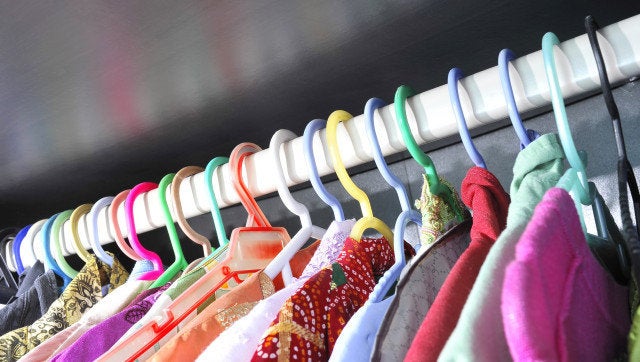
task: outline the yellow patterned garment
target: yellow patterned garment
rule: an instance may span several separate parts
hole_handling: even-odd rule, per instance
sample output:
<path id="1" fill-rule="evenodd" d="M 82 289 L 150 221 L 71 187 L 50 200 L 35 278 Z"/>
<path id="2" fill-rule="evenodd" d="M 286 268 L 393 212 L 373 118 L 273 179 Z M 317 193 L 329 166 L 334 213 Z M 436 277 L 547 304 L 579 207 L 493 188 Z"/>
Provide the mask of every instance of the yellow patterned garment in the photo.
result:
<path id="1" fill-rule="evenodd" d="M 58 299 L 54 301 L 45 314 L 30 326 L 23 327 L 12 331 L 0 336 L 0 361 L 16 361 L 38 345 L 79 320 L 85 312 L 103 298 L 103 286 L 107 285 L 109 292 L 126 282 L 128 274 L 122 265 L 114 257 L 113 268 L 93 256 L 69 284 Z"/>
<path id="2" fill-rule="evenodd" d="M 442 198 L 430 192 L 428 181 L 425 175 L 423 175 L 424 180 L 420 199 L 415 201 L 415 205 L 422 215 L 422 225 L 420 233 L 420 237 L 421 245 L 428 246 L 432 244 L 444 233 L 459 223 L 452 207 Z M 469 215 L 467 210 L 454 187 L 444 179 L 440 178 L 440 182 L 451 191 L 458 208 L 464 212 L 464 219 L 468 219 Z"/>

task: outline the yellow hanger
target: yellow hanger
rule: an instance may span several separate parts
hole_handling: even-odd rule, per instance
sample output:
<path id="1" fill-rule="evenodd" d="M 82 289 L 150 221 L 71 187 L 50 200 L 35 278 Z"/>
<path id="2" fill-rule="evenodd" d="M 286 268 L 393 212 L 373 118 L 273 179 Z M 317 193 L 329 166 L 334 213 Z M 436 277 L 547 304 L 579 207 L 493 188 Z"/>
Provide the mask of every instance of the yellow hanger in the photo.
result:
<path id="1" fill-rule="evenodd" d="M 89 213 L 93 205 L 91 204 L 83 204 L 76 208 L 72 213 L 70 217 L 71 230 L 73 235 L 72 239 L 74 248 L 79 257 L 86 263 L 91 259 L 91 255 L 84 247 L 81 242 L 78 228 L 79 224 L 80 217 Z"/>
<path id="2" fill-rule="evenodd" d="M 363 215 L 363 217 L 356 222 L 349 236 L 355 240 L 360 240 L 365 230 L 370 228 L 378 231 L 386 238 L 393 248 L 393 234 L 390 228 L 381 220 L 374 216 L 369 199 L 365 192 L 354 183 L 347 172 L 341 158 L 337 141 L 337 125 L 352 118 L 352 115 L 345 111 L 341 110 L 337 110 L 330 115 L 327 122 L 326 131 L 327 142 L 334 169 L 342 185 L 351 196 L 359 202 Z"/>

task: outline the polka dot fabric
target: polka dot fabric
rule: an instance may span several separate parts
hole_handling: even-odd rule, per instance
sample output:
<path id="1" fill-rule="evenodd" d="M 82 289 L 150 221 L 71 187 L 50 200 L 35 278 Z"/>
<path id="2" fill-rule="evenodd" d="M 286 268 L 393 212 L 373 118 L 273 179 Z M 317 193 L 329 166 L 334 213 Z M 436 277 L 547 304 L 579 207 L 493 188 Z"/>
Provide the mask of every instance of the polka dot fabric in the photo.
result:
<path id="1" fill-rule="evenodd" d="M 385 238 L 363 238 L 360 242 L 349 238 L 345 242 L 344 247 L 335 263 L 323 269 L 311 278 L 292 296 L 285 303 L 261 340 L 253 356 L 252 361 L 282 361 L 327 360 L 339 335 L 352 315 L 364 304 L 375 285 L 377 280 L 394 262 L 393 249 Z"/>

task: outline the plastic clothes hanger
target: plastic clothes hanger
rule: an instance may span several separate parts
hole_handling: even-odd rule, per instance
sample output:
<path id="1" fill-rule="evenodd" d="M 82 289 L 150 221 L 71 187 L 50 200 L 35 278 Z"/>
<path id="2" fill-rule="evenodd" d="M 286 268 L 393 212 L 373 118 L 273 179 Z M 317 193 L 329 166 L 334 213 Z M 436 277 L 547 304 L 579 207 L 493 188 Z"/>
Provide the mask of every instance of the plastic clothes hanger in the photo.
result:
<path id="1" fill-rule="evenodd" d="M 330 114 L 327 122 L 326 133 L 327 141 L 334 169 L 342 185 L 352 197 L 358 201 L 360 205 L 363 217 L 358 220 L 350 233 L 350 237 L 355 240 L 360 240 L 365 230 L 370 229 L 376 230 L 382 234 L 393 247 L 393 233 L 385 223 L 373 215 L 369 199 L 365 192 L 354 183 L 347 172 L 341 158 L 337 141 L 337 125 L 354 117 L 346 111 L 338 110 Z"/>
<path id="2" fill-rule="evenodd" d="M 129 239 L 132 247 L 139 256 L 152 262 L 154 269 L 141 275 L 137 280 L 157 280 L 164 271 L 161 259 L 155 252 L 150 251 L 143 247 L 138 238 L 136 230 L 134 215 L 134 204 L 137 197 L 142 194 L 158 188 L 158 184 L 150 182 L 143 182 L 132 188 L 127 197 L 125 203 L 125 214 L 129 231 Z"/>
<path id="3" fill-rule="evenodd" d="M 99 223 L 99 216 L 100 210 L 107 207 L 111 204 L 115 197 L 108 196 L 100 199 L 93 205 L 90 211 L 91 222 L 92 228 L 92 236 L 90 240 L 92 248 L 96 256 L 103 262 L 112 267 L 114 261 L 113 257 L 105 252 L 100 242 L 99 229 L 98 227 Z"/>
<path id="4" fill-rule="evenodd" d="M 12 246 L 12 253 L 15 260 L 16 268 L 18 275 L 20 275 L 24 272 L 24 268 L 22 260 L 20 251 L 20 247 L 29 230 L 34 224 L 30 224 L 19 231 L 15 235 L 14 242 Z M 5 229 L 0 232 L 0 240 L 15 233 L 12 232 L 4 234 Z"/>
<path id="5" fill-rule="evenodd" d="M 448 87 L 451 104 L 453 110 L 457 121 L 459 133 L 461 137 L 464 146 L 469 156 L 476 166 L 487 169 L 486 164 L 482 156 L 476 148 L 473 142 L 468 129 L 462 107 L 458 90 L 458 81 L 463 78 L 463 72 L 458 68 L 453 68 L 449 71 L 448 78 Z"/>
<path id="6" fill-rule="evenodd" d="M 217 168 L 229 162 L 229 158 L 219 156 L 211 160 L 207 165 L 204 172 L 205 180 L 205 184 L 207 188 L 211 205 L 211 213 L 214 223 L 219 247 L 212 251 L 213 258 L 218 256 L 220 252 L 223 252 L 229 244 L 229 240 L 225 231 L 224 223 L 222 217 L 215 193 L 212 178 L 213 180 L 213 174 Z"/>
<path id="7" fill-rule="evenodd" d="M 173 251 L 176 260 L 150 285 L 150 289 L 162 286 L 187 267 L 187 262 L 184 255 L 171 213 L 166 196 L 166 191 L 173 181 L 175 177 L 175 173 L 171 173 L 164 176 L 161 180 L 158 187 L 160 201 L 165 219 L 166 228 L 170 239 Z"/>
<path id="8" fill-rule="evenodd" d="M 42 243 L 36 244 L 35 239 L 37 233 L 41 231 L 43 226 L 47 219 L 43 219 L 38 221 L 33 224 L 27 233 L 21 244 L 21 255 L 24 261 L 25 260 L 27 265 L 33 265 L 38 260 L 45 263 L 45 267 L 49 268 L 48 267 L 45 262 L 44 255 L 43 249 L 41 255 L 43 257 L 38 257 L 35 250 L 36 245 L 42 245 Z"/>
<path id="9" fill-rule="evenodd" d="M 618 173 L 618 181 L 619 201 L 621 213 L 621 217 L 626 244 L 632 263 L 631 263 L 634 275 L 636 281 L 640 280 L 640 225 L 637 220 L 640 216 L 640 193 L 633 169 L 627 157 L 626 148 L 618 108 L 612 93 L 604 61 L 597 37 L 597 30 L 599 27 L 593 16 L 590 15 L 585 18 L 585 25 L 598 70 L 603 97 L 612 122 L 618 155 L 617 169 Z M 635 218 L 635 227 L 632 219 L 627 192 L 628 189 L 631 193 Z"/>
<path id="10" fill-rule="evenodd" d="M 54 273 L 63 279 L 63 289 L 70 283 L 71 277 L 65 274 L 54 258 L 51 251 L 51 232 L 52 226 L 59 214 L 56 214 L 51 217 L 43 224 L 41 233 L 42 233 L 43 248 L 44 252 L 45 263 L 49 269 L 54 271 Z"/>
<path id="11" fill-rule="evenodd" d="M 619 247 L 620 242 L 623 238 L 602 198 L 594 184 L 587 179 L 586 168 L 574 144 L 567 118 L 564 102 L 559 84 L 553 51 L 555 45 L 559 44 L 558 37 L 550 32 L 544 35 L 542 42 L 542 50 L 546 74 L 550 89 L 551 98 L 562 147 L 571 167 L 563 175 L 556 186 L 564 189 L 572 195 L 583 229 L 593 253 L 604 267 L 612 274 L 618 283 L 625 284 L 628 280 L 628 273 L 629 267 L 624 248 Z M 599 239 L 591 238 L 587 232 L 582 211 L 582 205 L 587 205 L 592 207 Z"/>
<path id="12" fill-rule="evenodd" d="M 429 187 L 430 192 L 443 198 L 455 213 L 457 220 L 461 222 L 464 218 L 464 212 L 457 203 L 451 191 L 444 184 L 440 182 L 436 169 L 432 161 L 428 155 L 422 151 L 413 137 L 409 126 L 406 114 L 406 102 L 407 98 L 416 95 L 415 91 L 406 85 L 402 85 L 396 90 L 394 103 L 396 114 L 397 123 L 408 150 L 416 162 L 423 166 Z"/>
<path id="13" fill-rule="evenodd" d="M 163 316 L 144 326 L 131 335 L 128 340 L 117 348 L 112 349 L 102 356 L 101 360 L 122 360 L 133 361 L 174 329 L 187 322 L 186 318 L 195 316 L 195 312 L 201 305 L 214 296 L 216 291 L 232 280 L 239 282 L 239 275 L 257 272 L 267 266 L 270 261 L 276 256 L 289 241 L 289 237 L 285 228 L 272 227 L 249 192 L 242 179 L 242 165 L 247 156 L 261 150 L 257 145 L 249 143 L 242 143 L 234 148 L 230 158 L 231 174 L 235 190 L 238 194 L 243 205 L 248 212 L 247 226 L 235 228 L 232 233 L 226 258 L 218 263 L 206 264 L 206 274 L 195 282 L 186 290 L 178 296 L 164 312 Z M 136 350 L 126 349 L 129 344 L 143 347 Z"/>
<path id="14" fill-rule="evenodd" d="M 0 240 L 4 241 L 10 238 L 14 238 L 13 244 L 11 246 L 13 257 L 15 260 L 16 269 L 19 275 L 23 273 L 19 271 L 19 267 L 23 269 L 19 253 L 19 243 L 15 241 L 20 236 L 24 237 L 27 233 L 28 229 L 31 225 L 22 229 L 16 233 L 17 229 L 15 228 L 7 228 L 0 230 Z M 0 254 L 0 271 L 4 281 L 5 287 L 17 293 L 18 286 L 14 276 L 8 268 L 7 260 L 12 258 L 8 254 L 5 260 Z M 26 229 L 23 235 L 19 233 Z"/>
<path id="15" fill-rule="evenodd" d="M 211 243 L 208 238 L 194 230 L 187 221 L 184 215 L 180 195 L 180 186 L 184 179 L 190 176 L 203 172 L 203 168 L 196 166 L 187 166 L 178 171 L 171 186 L 173 206 L 174 211 L 178 224 L 187 237 L 188 237 L 196 243 L 202 245 L 204 254 L 205 257 L 211 254 Z"/>
<path id="16" fill-rule="evenodd" d="M 70 222 L 71 226 L 72 236 L 73 245 L 74 249 L 78 255 L 86 264 L 92 257 L 82 244 L 79 232 L 79 222 L 82 215 L 88 215 L 92 208 L 93 204 L 84 204 L 77 207 L 72 213 L 70 217 Z"/>
<path id="17" fill-rule="evenodd" d="M 135 261 L 139 261 L 143 259 L 139 254 L 128 245 L 123 236 L 121 231 L 120 224 L 118 220 L 118 210 L 119 206 L 125 202 L 131 190 L 129 189 L 121 192 L 112 200 L 109 211 L 110 218 L 112 222 L 115 239 L 116 243 L 123 252 L 126 255 L 130 258 Z M 126 209 L 125 212 L 126 215 Z"/>
<path id="18" fill-rule="evenodd" d="M 408 210 L 401 213 L 394 227 L 394 234 L 396 235 L 396 239 L 394 242 L 394 252 L 395 262 L 384 274 L 382 278 L 377 283 L 369 297 L 369 300 L 374 303 L 380 302 L 383 300 L 399 278 L 402 271 L 406 265 L 406 261 L 403 237 L 407 225 L 411 221 L 421 226 L 421 218 L 416 219 L 414 215 Z"/>
<path id="19" fill-rule="evenodd" d="M 523 149 L 540 136 L 537 132 L 525 128 L 517 107 L 510 79 L 509 68 L 509 63 L 515 59 L 515 54 L 509 49 L 503 49 L 499 54 L 498 67 L 502 88 L 510 119 L 513 127 L 521 143 L 521 149 Z"/>
<path id="20" fill-rule="evenodd" d="M 321 119 L 315 119 L 308 123 L 304 131 L 303 138 L 304 153 L 307 163 L 309 175 L 309 178 L 313 188 L 317 194 L 325 203 L 331 207 L 336 221 L 343 221 L 345 220 L 343 208 L 335 196 L 329 193 L 322 183 L 317 168 L 313 148 L 313 139 L 314 135 L 317 131 L 326 127 L 326 121 Z"/>
<path id="21" fill-rule="evenodd" d="M 7 238 L 4 245 L 2 254 L 0 254 L 0 256 L 4 255 L 7 259 L 4 261 L 7 263 L 7 267 L 12 271 L 17 271 L 17 267 L 15 261 L 15 260 L 12 254 L 12 248 L 15 239 L 12 237 L 8 237 L 10 238 Z"/>
<path id="22" fill-rule="evenodd" d="M 51 232 L 53 240 L 53 250 L 55 259 L 62 271 L 66 274 L 71 278 L 77 277 L 78 272 L 71 267 L 64 258 L 62 246 L 62 241 L 60 237 L 61 232 L 63 228 L 65 222 L 70 219 L 73 210 L 67 210 L 58 214 L 53 223 L 52 226 Z"/>
<path id="23" fill-rule="evenodd" d="M 301 249 L 307 241 L 311 238 L 321 239 L 326 232 L 326 230 L 312 224 L 312 222 L 309 211 L 305 205 L 295 200 L 289 190 L 285 177 L 282 161 L 280 157 L 280 151 L 284 142 L 293 140 L 297 137 L 294 133 L 288 130 L 282 129 L 274 133 L 270 142 L 269 148 L 275 167 L 275 174 L 277 189 L 280 198 L 289 210 L 300 218 L 302 228 L 295 234 L 284 248 L 267 266 L 263 272 L 271 279 L 275 279 L 282 270 L 284 283 L 288 286 L 292 281 L 291 269 L 286 267 L 297 251 Z"/>

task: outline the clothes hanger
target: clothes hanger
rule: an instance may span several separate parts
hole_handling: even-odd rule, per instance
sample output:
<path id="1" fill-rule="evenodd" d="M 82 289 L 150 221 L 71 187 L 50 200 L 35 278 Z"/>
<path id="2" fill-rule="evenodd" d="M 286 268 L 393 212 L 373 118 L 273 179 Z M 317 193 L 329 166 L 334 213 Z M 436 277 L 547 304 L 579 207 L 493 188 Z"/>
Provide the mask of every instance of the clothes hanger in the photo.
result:
<path id="1" fill-rule="evenodd" d="M 41 257 L 38 256 L 34 247 L 38 246 L 42 247 L 43 243 L 36 243 L 35 240 L 36 235 L 40 232 L 47 219 L 43 219 L 38 221 L 33 224 L 27 233 L 21 244 L 21 253 L 22 257 L 26 262 L 28 259 L 27 265 L 34 265 L 37 260 L 41 261 L 45 265 L 46 269 L 49 269 L 45 262 L 44 254 L 44 250 L 39 249 Z"/>
<path id="2" fill-rule="evenodd" d="M 82 244 L 79 232 L 79 222 L 82 215 L 88 215 L 92 208 L 93 204 L 84 204 L 79 206 L 74 210 L 70 216 L 70 224 L 71 226 L 73 247 L 77 254 L 85 263 L 85 264 L 89 262 L 92 258 L 91 254 L 88 252 Z"/>
<path id="3" fill-rule="evenodd" d="M 184 179 L 190 176 L 203 172 L 203 168 L 195 166 L 187 166 L 178 171 L 171 186 L 172 194 L 173 208 L 178 224 L 187 237 L 188 237 L 196 243 L 202 245 L 205 258 L 212 253 L 211 243 L 207 237 L 195 231 L 188 223 L 184 215 L 180 195 L 180 186 Z"/>
<path id="4" fill-rule="evenodd" d="M 70 219 L 73 210 L 67 210 L 58 214 L 54 221 L 52 225 L 51 232 L 53 240 L 53 250 L 55 259 L 62 271 L 71 279 L 77 276 L 78 272 L 69 265 L 65 259 L 63 254 L 62 243 L 60 236 L 63 226 L 66 221 Z"/>
<path id="5" fill-rule="evenodd" d="M 585 25 L 598 71 L 602 91 L 606 106 L 612 122 L 618 155 L 617 169 L 618 173 L 618 181 L 619 201 L 623 231 L 625 235 L 626 246 L 632 262 L 631 266 L 636 281 L 640 280 L 640 225 L 637 220 L 640 216 L 640 193 L 633 169 L 627 157 L 626 148 L 618 108 L 612 93 L 603 56 L 599 44 L 597 36 L 597 30 L 599 27 L 593 16 L 590 15 L 585 18 Z M 635 218 L 635 227 L 632 219 L 627 192 L 628 189 L 631 193 Z"/>
<path id="6" fill-rule="evenodd" d="M 279 196 L 289 211 L 299 217 L 301 222 L 301 229 L 295 234 L 284 248 L 267 266 L 263 272 L 273 281 L 281 271 L 285 285 L 291 284 L 293 277 L 289 265 L 289 263 L 297 251 L 301 249 L 310 238 L 322 239 L 327 230 L 313 225 L 308 208 L 303 204 L 294 199 L 288 188 L 283 168 L 283 164 L 280 155 L 280 151 L 284 142 L 293 140 L 297 137 L 294 133 L 288 130 L 282 129 L 274 133 L 270 142 L 269 148 L 275 167 L 275 174 L 277 189 Z"/>
<path id="7" fill-rule="evenodd" d="M 45 264 L 47 265 L 48 269 L 53 270 L 56 275 L 63 279 L 63 290 L 70 283 L 71 279 L 61 268 L 53 257 L 51 249 L 51 231 L 53 223 L 60 214 L 58 213 L 49 218 L 42 226 L 42 238 L 44 254 Z"/>
<path id="8" fill-rule="evenodd" d="M 138 238 L 136 230 L 134 215 L 134 204 L 137 197 L 142 194 L 158 188 L 158 184 L 151 182 L 144 182 L 133 187 L 127 196 L 125 203 L 125 214 L 129 231 L 129 240 L 133 249 L 139 256 L 152 262 L 154 269 L 143 274 L 137 280 L 149 280 L 156 281 L 164 271 L 164 268 L 161 259 L 158 254 L 143 247 Z"/>
<path id="9" fill-rule="evenodd" d="M 126 342 L 112 349 L 102 356 L 101 360 L 119 360 L 134 361 L 157 342 L 176 328 L 182 325 L 195 316 L 195 311 L 204 303 L 214 296 L 217 290 L 226 285 L 231 281 L 240 282 L 239 276 L 257 272 L 265 268 L 268 264 L 282 249 L 290 239 L 285 228 L 272 227 L 249 192 L 242 178 L 242 164 L 248 156 L 260 150 L 257 145 L 249 143 L 242 143 L 234 148 L 229 160 L 234 187 L 240 198 L 241 202 L 249 214 L 246 227 L 238 227 L 233 230 L 229 243 L 229 249 L 226 258 L 218 263 L 213 263 L 208 265 L 206 274 L 195 282 L 175 299 L 164 311 L 162 318 L 157 318 L 152 322 L 143 326 L 129 337 Z M 132 349 L 130 345 L 144 347 Z"/>
<path id="10" fill-rule="evenodd" d="M 396 220 L 394 231 L 394 248 L 395 260 L 394 264 L 384 275 L 379 281 L 369 299 L 373 302 L 380 302 L 386 295 L 389 290 L 393 287 L 406 263 L 404 249 L 404 240 L 403 236 L 407 223 L 412 222 L 419 226 L 422 226 L 422 218 L 420 213 L 411 207 L 407 193 L 403 183 L 390 170 L 385 160 L 381 150 L 375 129 L 374 120 L 374 111 L 386 105 L 383 100 L 376 98 L 372 98 L 366 103 L 364 112 L 366 129 L 371 143 L 374 156 L 374 160 L 378 168 L 385 179 L 396 191 L 400 200 L 402 211 Z M 375 289 L 380 289 L 376 294 Z M 419 249 L 419 244 L 415 249 Z"/>
<path id="11" fill-rule="evenodd" d="M 160 201 L 165 219 L 166 229 L 168 233 L 171 243 L 175 259 L 175 261 L 150 285 L 150 289 L 162 286 L 175 277 L 176 275 L 187 267 L 187 262 L 184 255 L 170 209 L 166 197 L 166 191 L 173 181 L 175 177 L 175 173 L 171 173 L 164 176 L 161 180 L 158 187 Z"/>
<path id="12" fill-rule="evenodd" d="M 303 139 L 304 153 L 307 163 L 309 178 L 312 186 L 316 193 L 326 204 L 330 206 L 334 214 L 334 219 L 337 221 L 343 221 L 345 220 L 343 208 L 335 196 L 329 193 L 322 183 L 317 168 L 313 148 L 313 139 L 314 135 L 317 131 L 326 127 L 326 121 L 321 119 L 315 119 L 308 123 L 304 130 Z"/>
<path id="13" fill-rule="evenodd" d="M 337 125 L 352 118 L 352 115 L 345 111 L 339 110 L 332 112 L 328 119 L 326 130 L 327 143 L 333 164 L 333 167 L 342 185 L 352 197 L 358 201 L 360 205 L 363 217 L 358 220 L 350 233 L 350 237 L 356 240 L 360 240 L 365 230 L 369 229 L 373 229 L 381 233 L 393 247 L 393 233 L 385 223 L 373 215 L 369 199 L 365 192 L 354 183 L 347 172 L 341 158 L 337 141 Z"/>
<path id="14" fill-rule="evenodd" d="M 14 271 L 18 270 L 16 265 L 15 260 L 12 254 L 12 248 L 15 238 L 11 237 L 8 237 L 4 245 L 3 254 L 4 254 L 6 258 L 5 260 L 9 269 Z"/>
<path id="15" fill-rule="evenodd" d="M 135 261 L 139 261 L 144 259 L 140 255 L 128 245 L 123 236 L 121 231 L 120 224 L 118 220 L 118 210 L 119 206 L 125 202 L 131 190 L 128 189 L 123 191 L 116 195 L 112 202 L 110 206 L 109 213 L 112 224 L 116 243 L 125 255 L 126 255 L 131 259 Z M 126 215 L 126 209 L 125 212 Z"/>
<path id="16" fill-rule="evenodd" d="M 12 253 L 14 256 L 16 269 L 19 276 L 24 270 L 24 269 L 20 260 L 19 249 L 19 242 L 15 242 L 17 238 L 23 239 L 27 232 L 30 226 L 27 226 L 16 233 L 17 229 L 15 228 L 7 228 L 0 230 L 0 240 L 5 240 L 14 236 L 14 241 L 11 247 Z M 8 267 L 7 261 L 10 257 L 0 259 L 0 270 L 6 287 L 16 292 L 17 292 L 18 288 L 16 280 Z M 20 235 L 21 232 L 26 229 L 25 234 Z M 22 267 L 22 272 L 18 271 Z"/>
<path id="17" fill-rule="evenodd" d="M 90 211 L 91 223 L 93 232 L 90 240 L 92 248 L 96 256 L 103 262 L 112 267 L 114 261 L 113 257 L 104 251 L 100 242 L 99 231 L 98 224 L 99 226 L 99 216 L 100 210 L 107 207 L 111 204 L 115 197 L 108 196 L 100 199 L 93 205 Z"/>
<path id="18" fill-rule="evenodd" d="M 602 265 L 609 271 L 620 284 L 625 284 L 628 279 L 628 264 L 624 249 L 617 246 L 623 238 L 614 222 L 609 210 L 594 184 L 588 181 L 585 164 L 575 146 L 568 122 L 564 102 L 559 84 L 553 51 L 555 45 L 559 45 L 559 40 L 555 34 L 549 32 L 544 35 L 542 42 L 542 48 L 545 70 L 549 86 L 554 113 L 562 147 L 569 162 L 570 167 L 561 178 L 556 186 L 564 189 L 570 193 L 576 205 L 576 209 L 585 235 L 594 254 Z M 587 232 L 581 205 L 591 206 L 595 220 L 598 239 L 590 236 Z M 586 153 L 581 155 L 586 159 Z"/>
<path id="19" fill-rule="evenodd" d="M 449 71 L 448 78 L 448 87 L 451 104 L 454 113 L 457 121 L 459 133 L 461 137 L 465 150 L 476 166 L 487 169 L 486 164 L 482 156 L 476 148 L 471 137 L 467 126 L 458 91 L 458 81 L 463 78 L 463 72 L 458 68 L 453 68 Z"/>
<path id="20" fill-rule="evenodd" d="M 510 119 L 513 127 L 520 141 L 521 150 L 530 144 L 534 140 L 540 136 L 536 131 L 527 129 L 525 128 L 517 107 L 510 79 L 509 68 L 509 63 L 515 59 L 515 54 L 509 49 L 503 49 L 499 54 L 498 67 L 502 88 Z"/>
<path id="21" fill-rule="evenodd" d="M 11 235 L 15 235 L 14 242 L 12 246 L 12 253 L 15 260 L 16 270 L 19 276 L 23 273 L 25 269 L 23 264 L 20 251 L 20 247 L 29 230 L 33 225 L 33 223 L 21 229 L 15 234 L 12 229 L 11 232 L 5 233 L 6 228 L 0 231 L 0 240 Z"/>
<path id="22" fill-rule="evenodd" d="M 443 198 L 454 212 L 459 222 L 463 221 L 465 213 L 457 203 L 451 191 L 444 184 L 440 182 L 436 169 L 432 161 L 428 155 L 422 151 L 413 137 L 409 126 L 406 114 L 406 104 L 407 98 L 416 95 L 415 91 L 406 85 L 402 85 L 396 90 L 394 102 L 397 123 L 408 150 L 416 162 L 423 166 L 429 187 L 430 192 Z"/>
<path id="23" fill-rule="evenodd" d="M 211 214 L 213 219 L 219 247 L 212 251 L 212 255 L 214 258 L 218 256 L 218 254 L 226 250 L 229 243 L 229 240 L 225 231 L 224 224 L 213 186 L 213 174 L 217 168 L 229 162 L 229 158 L 219 156 L 211 160 L 207 165 L 204 172 L 205 180 L 205 184 L 207 188 L 211 205 Z"/>

